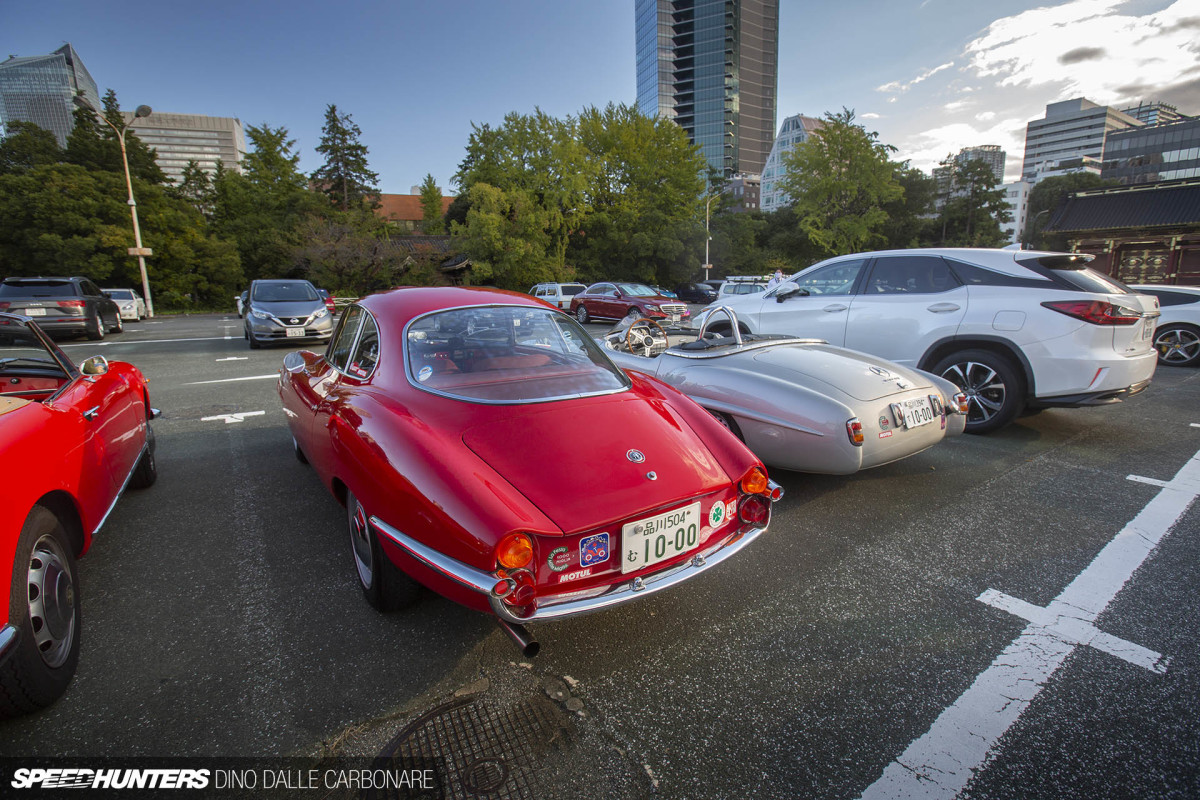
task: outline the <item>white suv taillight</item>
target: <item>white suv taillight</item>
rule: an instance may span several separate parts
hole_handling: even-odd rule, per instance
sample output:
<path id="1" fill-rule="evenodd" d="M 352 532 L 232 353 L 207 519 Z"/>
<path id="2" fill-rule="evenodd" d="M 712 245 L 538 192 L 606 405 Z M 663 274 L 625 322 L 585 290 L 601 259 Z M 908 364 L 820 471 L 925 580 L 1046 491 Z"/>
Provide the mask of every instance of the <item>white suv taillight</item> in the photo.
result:
<path id="1" fill-rule="evenodd" d="M 1048 301 L 1040 304 L 1045 307 L 1092 324 L 1101 325 L 1134 325 L 1142 319 L 1141 311 L 1103 301 L 1075 300 L 1077 301 Z"/>

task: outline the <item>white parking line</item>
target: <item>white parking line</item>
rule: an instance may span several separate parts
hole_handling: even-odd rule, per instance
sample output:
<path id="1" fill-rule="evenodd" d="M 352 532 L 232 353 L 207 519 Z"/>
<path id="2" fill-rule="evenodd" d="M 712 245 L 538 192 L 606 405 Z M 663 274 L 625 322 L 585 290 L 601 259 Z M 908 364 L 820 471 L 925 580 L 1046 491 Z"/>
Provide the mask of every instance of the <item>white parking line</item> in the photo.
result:
<path id="1" fill-rule="evenodd" d="M 265 415 L 266 411 L 260 410 L 258 411 L 244 412 L 240 412 L 229 414 L 224 414 L 201 418 L 201 421 L 212 421 L 223 420 L 226 424 L 230 424 L 244 421 L 248 417 Z"/>
<path id="2" fill-rule="evenodd" d="M 228 357 L 227 358 L 215 359 L 215 363 L 234 361 L 248 360 L 248 357 Z"/>
<path id="3" fill-rule="evenodd" d="M 1158 494 L 1105 546 L 1086 569 L 1044 609 L 989 589 L 977 599 L 1030 620 L 1028 626 L 949 708 L 944 710 L 927 733 L 913 742 L 860 797 L 866 800 L 889 798 L 956 798 L 980 768 L 989 761 L 999 740 L 1026 709 L 1053 674 L 1080 643 L 1088 645 L 1160 674 L 1166 671 L 1166 663 L 1158 653 L 1098 631 L 1093 624 L 1163 538 L 1172 529 L 1200 493 L 1200 453 L 1195 455 Z"/>
<path id="4" fill-rule="evenodd" d="M 186 383 L 181 385 L 199 385 L 256 380 L 269 379 L 278 379 L 278 373 L 272 373 L 272 374 L 213 380 Z"/>

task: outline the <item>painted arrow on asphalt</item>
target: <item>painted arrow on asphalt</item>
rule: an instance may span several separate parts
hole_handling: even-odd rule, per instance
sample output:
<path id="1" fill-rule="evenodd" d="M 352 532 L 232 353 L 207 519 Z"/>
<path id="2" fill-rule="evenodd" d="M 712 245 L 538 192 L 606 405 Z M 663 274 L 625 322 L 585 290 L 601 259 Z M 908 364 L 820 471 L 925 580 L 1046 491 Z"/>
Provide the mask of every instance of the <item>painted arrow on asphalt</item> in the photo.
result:
<path id="1" fill-rule="evenodd" d="M 228 414 L 224 414 L 201 418 L 201 421 L 213 421 L 222 420 L 227 424 L 231 424 L 244 421 L 248 417 L 265 415 L 265 411 L 259 410 L 260 411 L 242 412 Z"/>

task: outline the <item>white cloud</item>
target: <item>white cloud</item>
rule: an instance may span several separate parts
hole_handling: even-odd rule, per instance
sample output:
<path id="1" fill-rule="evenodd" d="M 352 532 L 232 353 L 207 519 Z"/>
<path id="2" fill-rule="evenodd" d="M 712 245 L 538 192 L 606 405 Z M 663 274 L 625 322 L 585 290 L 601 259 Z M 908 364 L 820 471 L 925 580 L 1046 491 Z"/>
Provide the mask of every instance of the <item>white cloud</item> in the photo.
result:
<path id="1" fill-rule="evenodd" d="M 876 91 L 883 92 L 905 92 L 936 74 L 955 65 L 952 61 L 924 71 L 907 83 L 895 81 L 884 84 L 876 88 Z"/>
<path id="2" fill-rule="evenodd" d="M 996 113 L 992 111 L 986 111 L 978 114 L 975 117 L 976 120 L 982 122 L 987 122 L 992 120 L 996 117 Z"/>
<path id="3" fill-rule="evenodd" d="M 1176 83 L 1200 61 L 1200 42 L 1195 19 L 1200 13 L 1200 1 L 1178 0 L 1160 11 L 1138 17 L 1120 12 L 1126 0 L 1074 0 L 1058 6 L 1038 8 L 994 21 L 981 36 L 967 45 L 968 68 L 978 76 L 995 80 L 1000 87 L 1045 88 L 1056 90 L 1052 100 L 1083 97 L 1103 105 L 1158 99 L 1148 95 Z"/>
<path id="4" fill-rule="evenodd" d="M 867 112 L 859 115 L 861 119 L 879 119 L 883 116 L 881 114 L 873 112 Z"/>
<path id="5" fill-rule="evenodd" d="M 955 154 L 965 147 L 994 144 L 1005 150 L 1008 161 L 1019 168 L 1024 148 L 1023 140 L 1025 121 L 1017 118 L 1008 118 L 987 127 L 980 127 L 964 122 L 955 122 L 924 131 L 909 138 L 902 150 L 901 157 L 909 159 L 913 166 L 928 171 L 938 164 L 949 154 Z"/>

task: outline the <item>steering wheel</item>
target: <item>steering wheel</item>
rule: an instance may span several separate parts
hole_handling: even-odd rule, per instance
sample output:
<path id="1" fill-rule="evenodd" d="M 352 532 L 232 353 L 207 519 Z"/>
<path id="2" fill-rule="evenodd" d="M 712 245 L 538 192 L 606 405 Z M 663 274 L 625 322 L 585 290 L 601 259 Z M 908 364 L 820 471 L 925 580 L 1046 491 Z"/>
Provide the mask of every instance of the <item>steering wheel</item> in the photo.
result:
<path id="1" fill-rule="evenodd" d="M 660 343 L 664 345 L 668 343 L 667 334 L 658 322 L 648 318 L 642 317 L 633 321 L 627 330 L 625 339 L 626 347 L 630 353 L 638 354 L 636 349 L 639 345 L 645 348 L 644 357 L 651 357 L 654 346 Z"/>

